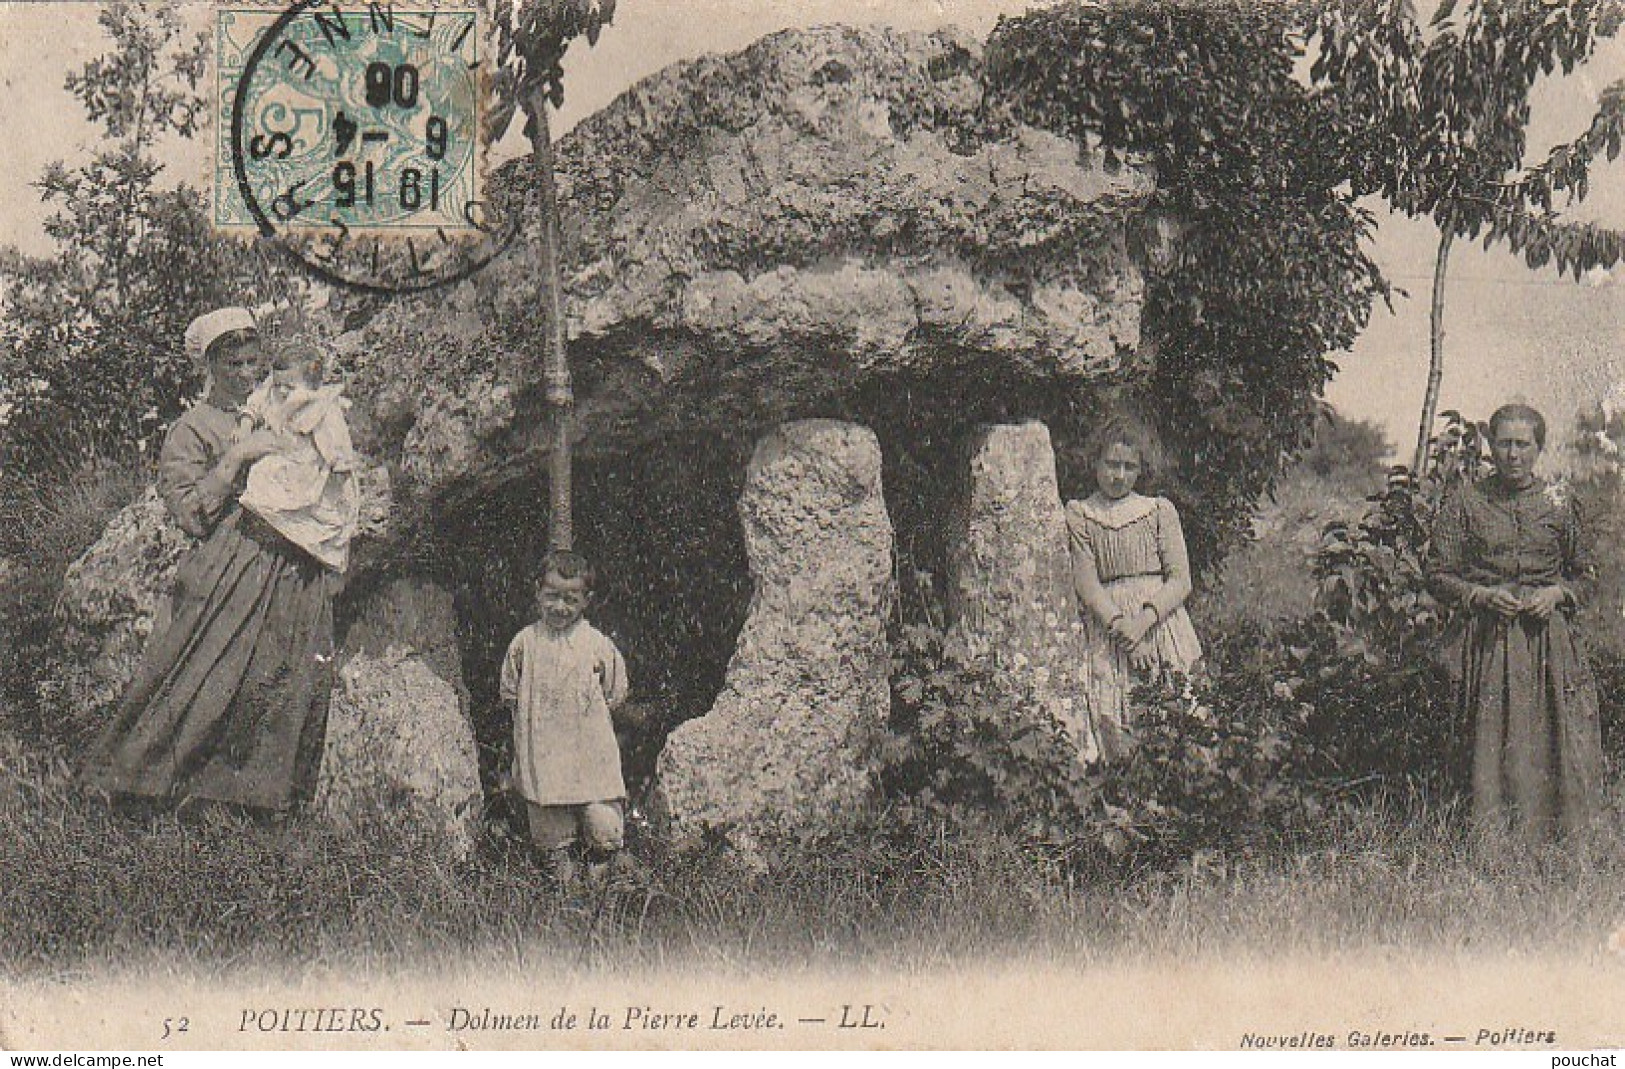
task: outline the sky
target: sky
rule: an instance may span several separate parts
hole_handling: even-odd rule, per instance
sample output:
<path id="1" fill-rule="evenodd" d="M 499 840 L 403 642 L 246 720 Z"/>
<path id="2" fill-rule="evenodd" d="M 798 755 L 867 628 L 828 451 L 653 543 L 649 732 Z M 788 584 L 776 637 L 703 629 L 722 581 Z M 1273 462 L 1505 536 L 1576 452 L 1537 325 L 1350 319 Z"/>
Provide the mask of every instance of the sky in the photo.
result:
<path id="1" fill-rule="evenodd" d="M 1441 404 L 1482 418 L 1506 399 L 1524 400 L 1543 408 L 1555 427 L 1567 426 L 1574 414 L 1625 382 L 1625 267 L 1579 284 L 1550 270 L 1535 272 L 1504 250 L 1457 242 L 1451 258 L 1446 293 L 1446 363 Z M 594 47 L 572 46 L 566 61 L 568 99 L 555 127 L 559 134 L 606 104 L 634 80 L 681 59 L 742 48 L 762 35 L 782 28 L 840 22 L 922 29 L 953 23 L 984 37 L 1001 13 L 1018 14 L 1033 5 L 1023 0 L 619 0 L 614 23 Z M 105 50 L 93 2 L 0 0 L 0 161 L 0 242 L 38 253 L 49 250 L 40 225 L 46 213 L 32 184 L 49 161 L 81 159 L 96 136 L 62 86 L 64 76 Z M 1381 307 L 1352 351 L 1333 355 L 1341 369 L 1327 397 L 1345 415 L 1380 423 L 1403 455 L 1414 439 L 1428 363 L 1428 302 L 1438 233 L 1428 222 L 1393 217 L 1374 204 L 1380 227 L 1370 251 L 1389 278 L 1403 290 L 1390 313 Z M 1625 76 L 1625 41 L 1614 40 L 1573 75 L 1546 80 L 1535 96 L 1530 141 L 1532 157 L 1584 130 L 1600 89 Z M 1591 195 L 1572 215 L 1625 230 L 1625 161 L 1624 157 L 1595 171 Z M 208 173 L 208 139 L 167 146 L 168 177 L 196 181 Z M 208 26 L 208 7 L 194 3 L 184 9 L 190 23 Z M 518 152 L 523 144 L 513 135 L 503 148 Z"/>

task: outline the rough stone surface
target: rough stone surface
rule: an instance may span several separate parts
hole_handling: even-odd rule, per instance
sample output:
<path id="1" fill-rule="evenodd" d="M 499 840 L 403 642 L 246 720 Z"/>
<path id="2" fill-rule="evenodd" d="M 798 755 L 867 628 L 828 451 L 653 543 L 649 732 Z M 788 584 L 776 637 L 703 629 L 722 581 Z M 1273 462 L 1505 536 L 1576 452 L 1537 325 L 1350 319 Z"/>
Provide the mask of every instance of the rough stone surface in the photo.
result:
<path id="1" fill-rule="evenodd" d="M 680 431 L 730 428 L 757 436 L 783 420 L 829 412 L 829 401 L 887 376 L 1010 373 L 1080 382 L 1116 370 L 1139 348 L 1143 282 L 1124 237 L 1153 192 L 1149 177 L 1133 167 L 1109 173 L 1081 162 L 1074 144 L 1032 128 L 990 126 L 980 110 L 980 45 L 958 34 L 827 27 L 774 34 L 738 53 L 679 64 L 642 81 L 563 138 L 557 148 L 569 354 L 578 386 L 578 456 L 615 455 Z M 358 383 L 358 401 L 417 494 L 465 481 L 479 487 L 508 472 L 537 471 L 547 447 L 541 404 L 541 282 L 535 233 L 528 227 L 510 250 L 453 291 L 394 301 L 344 344 Z M 521 161 L 492 176 L 493 198 L 522 196 L 529 166 Z"/>
<path id="2" fill-rule="evenodd" d="M 750 441 L 789 419 L 863 411 L 860 400 L 917 379 L 951 391 L 1013 381 L 1071 388 L 1117 372 L 1138 352 L 1144 284 L 1125 237 L 1144 213 L 1154 187 L 1141 169 L 1108 172 L 1081 161 L 1073 144 L 1029 127 L 990 125 L 980 106 L 980 45 L 957 34 L 828 27 L 775 34 L 738 53 L 680 64 L 640 82 L 557 144 L 567 332 L 577 391 L 576 458 L 601 470 L 676 439 Z M 353 328 L 332 342 L 338 367 L 349 377 L 357 444 L 395 474 L 389 531 L 403 540 L 443 532 L 476 511 L 459 506 L 534 490 L 549 448 L 542 384 L 543 308 L 535 218 L 529 216 L 516 243 L 492 264 L 454 287 L 382 301 L 337 297 L 331 320 Z M 746 691 L 728 691 L 714 713 L 747 706 L 753 678 L 794 693 L 836 687 L 841 708 L 884 709 L 884 659 L 866 621 L 883 619 L 889 566 L 868 587 L 858 574 L 890 552 L 875 455 L 872 506 L 845 502 L 826 485 L 783 489 L 790 511 L 827 508 L 859 525 L 840 535 L 811 520 L 775 558 L 763 515 L 752 516 L 759 621 L 748 626 L 732 671 Z M 127 686 L 185 541 L 150 495 L 77 565 L 63 600 L 63 622 L 85 673 L 67 685 L 82 697 L 63 704 L 98 722 Z M 379 674 L 397 670 L 418 681 L 400 693 L 443 709 L 418 666 L 463 698 L 456 675 L 414 643 L 380 639 L 348 654 L 368 694 L 392 693 Z M 838 614 L 852 646 L 841 655 L 869 672 L 793 680 L 794 665 L 823 664 L 838 653 L 772 637 L 775 617 L 813 633 L 825 624 L 810 592 L 836 583 Z M 513 204 L 530 193 L 525 160 L 492 176 L 490 197 Z M 863 451 L 816 436 L 817 471 L 848 471 Z M 862 776 L 830 774 L 829 796 L 850 797 Z M 641 546 L 591 546 L 608 566 Z M 830 485 L 870 486 L 865 468 Z M 471 523 L 470 538 L 502 538 L 505 532 Z M 394 559 L 412 562 L 424 544 L 407 544 Z M 789 431 L 768 438 L 791 456 Z M 822 719 L 808 746 L 827 745 Z M 544 506 L 523 519 L 544 527 Z"/>
<path id="3" fill-rule="evenodd" d="M 122 698 L 139 665 L 145 645 L 153 630 L 167 620 L 174 573 L 182 554 L 195 542 L 170 517 L 155 487 L 149 487 L 142 497 L 118 513 L 97 542 L 68 567 L 56 611 L 61 627 L 64 671 L 60 707 L 82 724 L 101 724 Z"/>
<path id="4" fill-rule="evenodd" d="M 329 714 L 326 743 L 313 809 L 320 817 L 342 828 L 363 831 L 380 823 L 404 825 L 426 835 L 452 857 L 465 858 L 472 853 L 483 807 L 477 753 L 456 647 L 455 616 L 450 596 L 433 585 L 400 579 L 370 597 L 346 633 Z"/>
<path id="5" fill-rule="evenodd" d="M 814 420 L 788 423 L 763 439 L 753 456 L 739 505 L 755 594 L 721 693 L 709 713 L 674 730 L 657 764 L 654 812 L 678 847 L 695 845 L 709 832 L 721 835 L 747 858 L 763 859 L 777 836 L 834 825 L 874 789 L 862 755 L 889 710 L 889 662 L 885 633 L 892 597 L 892 528 L 882 500 L 880 447 L 871 431 L 846 422 Z"/>
<path id="6" fill-rule="evenodd" d="M 1050 434 L 1042 423 L 1030 422 L 982 428 L 972 440 L 966 494 L 950 528 L 948 592 L 951 646 L 965 656 L 989 660 L 1016 683 L 1035 689 L 1042 710 L 1068 731 L 1086 763 L 1100 756 L 1100 744 L 1088 714 L 1085 683 L 1077 674 L 1082 663 L 1080 608 L 1073 581 L 1068 532 L 1056 477 Z"/>

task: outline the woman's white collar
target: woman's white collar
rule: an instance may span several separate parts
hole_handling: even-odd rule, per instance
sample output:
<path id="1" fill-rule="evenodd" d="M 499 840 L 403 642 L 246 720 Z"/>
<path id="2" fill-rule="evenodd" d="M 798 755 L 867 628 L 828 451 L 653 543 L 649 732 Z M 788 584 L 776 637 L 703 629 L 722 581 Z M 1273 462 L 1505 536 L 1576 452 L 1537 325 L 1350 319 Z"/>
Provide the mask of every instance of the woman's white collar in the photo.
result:
<path id="1" fill-rule="evenodd" d="M 1116 500 L 1109 500 L 1097 491 L 1085 500 L 1071 503 L 1083 516 L 1106 528 L 1117 529 L 1142 519 L 1157 509 L 1158 499 L 1132 492 Z"/>

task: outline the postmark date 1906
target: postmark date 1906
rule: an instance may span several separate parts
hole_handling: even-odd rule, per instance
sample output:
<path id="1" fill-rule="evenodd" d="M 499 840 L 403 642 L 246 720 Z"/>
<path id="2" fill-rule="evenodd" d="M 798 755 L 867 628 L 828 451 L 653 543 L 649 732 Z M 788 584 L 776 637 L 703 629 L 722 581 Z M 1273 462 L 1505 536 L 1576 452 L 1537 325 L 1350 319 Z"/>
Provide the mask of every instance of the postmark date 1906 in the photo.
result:
<path id="1" fill-rule="evenodd" d="M 279 14 L 262 9 L 221 9 L 217 16 L 218 102 L 230 137 L 219 145 L 215 177 L 215 223 L 222 227 L 247 227 L 282 239 L 316 271 L 338 282 L 373 288 L 416 289 L 463 275 L 489 257 L 490 229 L 481 196 L 483 146 L 480 137 L 482 57 L 479 11 L 425 0 L 420 8 L 305 0 Z"/>

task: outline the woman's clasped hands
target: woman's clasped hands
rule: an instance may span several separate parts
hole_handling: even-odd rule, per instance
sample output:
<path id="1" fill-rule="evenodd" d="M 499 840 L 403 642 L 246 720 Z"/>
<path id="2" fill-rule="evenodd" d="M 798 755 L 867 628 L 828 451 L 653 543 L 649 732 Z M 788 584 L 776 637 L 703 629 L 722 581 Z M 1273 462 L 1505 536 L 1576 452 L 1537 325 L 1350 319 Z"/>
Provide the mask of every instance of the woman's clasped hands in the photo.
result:
<path id="1" fill-rule="evenodd" d="M 1159 622 L 1155 612 L 1148 605 L 1133 613 L 1120 613 L 1110 621 L 1107 629 L 1111 639 L 1126 651 L 1135 669 L 1150 670 L 1156 666 L 1157 658 L 1154 649 L 1144 640 Z"/>
<path id="2" fill-rule="evenodd" d="M 1543 621 L 1547 620 L 1568 598 L 1568 591 L 1562 586 L 1552 585 L 1539 588 L 1525 595 L 1521 596 L 1508 586 L 1493 586 L 1481 587 L 1475 593 L 1474 601 L 1482 607 L 1488 609 L 1504 619 L 1512 619 L 1524 614 Z"/>

